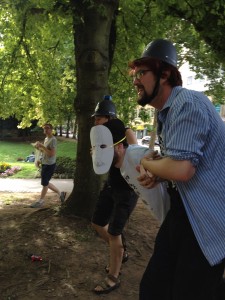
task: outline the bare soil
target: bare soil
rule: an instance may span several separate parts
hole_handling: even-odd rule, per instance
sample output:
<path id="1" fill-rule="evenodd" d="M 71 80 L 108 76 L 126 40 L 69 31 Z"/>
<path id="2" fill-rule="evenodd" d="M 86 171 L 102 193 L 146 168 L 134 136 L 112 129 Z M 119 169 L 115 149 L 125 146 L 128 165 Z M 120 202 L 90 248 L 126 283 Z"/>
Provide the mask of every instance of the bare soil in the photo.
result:
<path id="1" fill-rule="evenodd" d="M 48 194 L 45 207 L 38 209 L 29 208 L 30 204 L 38 198 L 39 194 L 33 193 L 0 193 L 0 211 L 1 215 L 0 222 L 0 300 L 30 300 L 61 299 L 70 300 L 74 299 L 85 300 L 105 299 L 114 300 L 137 300 L 139 285 L 142 275 L 152 253 L 155 238 L 159 225 L 140 200 L 127 225 L 125 232 L 130 259 L 123 265 L 120 288 L 107 295 L 95 295 L 92 291 L 95 286 L 105 278 L 104 266 L 108 264 L 108 247 L 96 234 L 92 229 L 89 221 L 72 216 L 61 216 L 59 205 L 53 192 Z M 42 256 L 43 261 L 31 261 L 31 254 Z"/>

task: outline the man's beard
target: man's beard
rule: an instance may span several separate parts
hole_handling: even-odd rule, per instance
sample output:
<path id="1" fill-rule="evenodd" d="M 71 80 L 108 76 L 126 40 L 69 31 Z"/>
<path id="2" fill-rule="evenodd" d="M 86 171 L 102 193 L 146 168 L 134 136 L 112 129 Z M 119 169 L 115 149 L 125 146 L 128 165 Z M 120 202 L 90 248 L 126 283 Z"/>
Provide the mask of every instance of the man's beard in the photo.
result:
<path id="1" fill-rule="evenodd" d="M 155 83 L 155 85 L 151 95 L 150 96 L 148 95 L 147 94 L 145 90 L 144 86 L 140 85 L 138 86 L 143 90 L 143 94 L 144 93 L 142 97 L 137 100 L 138 104 L 142 106 L 145 106 L 146 104 L 150 104 L 157 95 L 159 91 L 161 74 L 160 72 Z"/>
<path id="2" fill-rule="evenodd" d="M 151 101 L 155 98 L 151 96 L 153 95 L 148 96 L 145 90 L 144 89 L 143 87 L 144 95 L 142 97 L 137 100 L 137 103 L 142 106 L 144 107 L 146 105 L 151 103 Z"/>

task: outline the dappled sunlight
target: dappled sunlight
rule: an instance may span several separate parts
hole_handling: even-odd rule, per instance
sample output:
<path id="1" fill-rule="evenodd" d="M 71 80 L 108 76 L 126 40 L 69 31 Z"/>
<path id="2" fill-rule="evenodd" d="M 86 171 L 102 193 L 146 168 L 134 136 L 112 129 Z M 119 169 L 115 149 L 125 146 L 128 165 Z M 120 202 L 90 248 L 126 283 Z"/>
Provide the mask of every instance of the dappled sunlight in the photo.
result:
<path id="1" fill-rule="evenodd" d="M 60 239 L 58 240 L 62 240 L 62 241 L 67 239 L 67 234 L 65 232 L 61 231 L 56 231 L 54 235 Z"/>
<path id="2" fill-rule="evenodd" d="M 46 246 L 46 240 L 41 238 L 37 238 L 39 239 L 35 239 L 35 245 L 40 246 L 38 247 Z"/>
<path id="3" fill-rule="evenodd" d="M 2 205 L 0 222 L 1 230 L 0 241 L 1 247 L 0 251 L 1 283 L 1 298 L 8 299 L 10 294 L 17 295 L 19 299 L 47 299 L 51 298 L 58 299 L 72 299 L 71 293 L 76 292 L 77 299 L 97 300 L 91 291 L 96 284 L 105 276 L 104 267 L 107 263 L 108 255 L 108 246 L 96 234 L 92 229 L 88 221 L 77 217 L 61 216 L 56 210 L 57 206 L 54 194 L 48 193 L 46 208 L 32 209 L 16 203 L 30 203 L 39 195 L 36 193 L 22 194 L 12 193 L 19 201 L 6 205 Z M 120 299 L 133 300 L 138 298 L 139 283 L 154 246 L 155 236 L 158 229 L 158 223 L 153 219 L 143 203 L 139 201 L 126 229 L 126 234 L 130 258 L 123 268 L 123 283 L 119 291 L 115 291 L 110 297 L 110 300 L 116 300 Z M 0 199 L 11 198 L 12 194 L 0 193 Z M 42 261 L 32 261 L 31 255 L 41 256 Z"/>

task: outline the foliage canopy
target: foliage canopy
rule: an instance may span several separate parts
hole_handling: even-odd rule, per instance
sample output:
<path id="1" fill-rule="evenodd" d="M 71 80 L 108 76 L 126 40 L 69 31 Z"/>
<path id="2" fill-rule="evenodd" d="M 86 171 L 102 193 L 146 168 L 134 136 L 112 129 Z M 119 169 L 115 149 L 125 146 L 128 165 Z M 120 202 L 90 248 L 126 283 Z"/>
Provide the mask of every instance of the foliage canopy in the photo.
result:
<path id="1" fill-rule="evenodd" d="M 30 121 L 36 119 L 41 122 L 54 118 L 54 124 L 60 124 L 66 119 L 74 117 L 73 105 L 76 94 L 76 70 L 74 52 L 74 21 L 81 22 L 83 17 L 74 14 L 72 7 L 73 1 L 65 0 L 58 1 L 44 0 L 18 0 L 14 1 L 2 1 L 0 5 L 0 24 L 1 28 L 0 43 L 0 62 L 1 66 L 0 77 L 0 111 L 1 117 L 6 118 L 13 115 L 21 121 L 21 127 L 30 126 Z M 159 0 L 152 1 L 146 0 L 122 0 L 116 14 L 116 31 L 112 32 L 117 40 L 109 80 L 109 88 L 117 107 L 120 116 L 128 125 L 135 116 L 135 93 L 127 71 L 127 62 L 141 55 L 144 46 L 152 40 L 159 37 L 170 39 L 176 44 L 179 54 L 179 65 L 185 60 L 190 62 L 192 68 L 199 76 L 206 75 L 211 81 L 208 92 L 215 97 L 215 101 L 224 102 L 224 57 L 225 43 L 223 37 L 225 25 L 224 11 L 225 5 L 223 1 L 215 1 L 208 3 L 202 0 L 180 1 L 169 0 L 165 1 Z M 89 7 L 96 5 L 95 1 L 89 1 Z"/>
<path id="2" fill-rule="evenodd" d="M 34 1 L 11 1 L 11 4 L 1 4 L 0 19 L 0 25 L 2 29 L 0 39 L 1 46 L 0 51 L 1 70 L 0 75 L 1 92 L 0 97 L 1 98 L 0 105 L 1 117 L 7 118 L 13 114 L 18 120 L 22 120 L 21 127 L 30 126 L 30 121 L 35 119 L 43 121 L 51 120 L 54 115 L 54 123 L 60 122 L 73 112 L 73 104 L 75 92 L 75 67 L 73 51 L 72 19 L 69 13 L 66 16 L 49 1 L 39 1 L 39 5 Z"/>

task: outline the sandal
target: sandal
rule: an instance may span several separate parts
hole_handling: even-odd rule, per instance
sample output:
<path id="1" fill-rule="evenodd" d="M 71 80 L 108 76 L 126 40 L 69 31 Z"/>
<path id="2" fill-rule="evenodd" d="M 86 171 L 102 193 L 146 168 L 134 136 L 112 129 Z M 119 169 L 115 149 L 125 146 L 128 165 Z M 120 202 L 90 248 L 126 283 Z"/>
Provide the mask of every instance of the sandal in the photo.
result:
<path id="1" fill-rule="evenodd" d="M 109 273 L 103 282 L 102 282 L 94 288 L 93 292 L 97 294 L 107 294 L 116 289 L 119 288 L 120 284 L 120 280 L 114 276 L 110 274 Z M 108 279 L 113 282 L 114 282 L 114 285 L 111 286 L 108 282 Z M 97 289 L 95 288 L 101 288 L 99 289 L 95 290 Z"/>
<path id="2" fill-rule="evenodd" d="M 122 243 L 124 250 L 122 261 L 122 263 L 124 263 L 128 261 L 129 257 L 127 250 L 126 240 L 123 232 L 121 235 Z"/>
<path id="3" fill-rule="evenodd" d="M 123 256 L 122 260 L 122 264 L 128 261 L 129 257 L 129 255 L 125 250 Z"/>
<path id="4" fill-rule="evenodd" d="M 108 274 L 109 272 L 109 265 L 108 265 L 104 267 L 105 272 Z M 122 272 L 119 272 L 119 275 L 122 275 Z"/>

